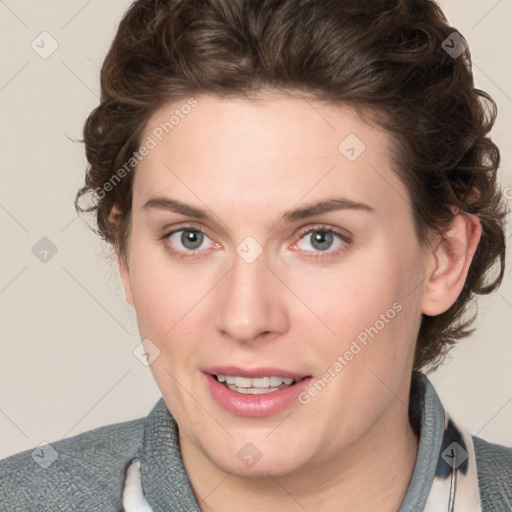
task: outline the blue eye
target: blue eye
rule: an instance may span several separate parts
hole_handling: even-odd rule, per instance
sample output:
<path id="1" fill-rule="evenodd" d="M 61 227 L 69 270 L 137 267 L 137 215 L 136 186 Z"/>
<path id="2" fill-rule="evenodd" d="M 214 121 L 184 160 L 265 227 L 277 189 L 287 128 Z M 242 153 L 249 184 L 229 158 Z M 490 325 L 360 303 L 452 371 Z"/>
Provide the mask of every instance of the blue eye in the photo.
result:
<path id="1" fill-rule="evenodd" d="M 316 227 L 303 233 L 297 245 L 299 249 L 304 250 L 307 252 L 318 252 L 321 257 L 321 253 L 327 253 L 331 255 L 338 252 L 337 249 L 347 243 L 346 237 L 332 228 Z M 305 240 L 309 240 L 309 244 L 313 247 L 313 250 L 307 249 L 300 242 Z"/>
<path id="2" fill-rule="evenodd" d="M 334 256 L 346 249 L 350 242 L 350 239 L 336 230 L 325 226 L 317 226 L 309 229 L 301 234 L 299 241 L 296 245 L 298 249 L 306 253 L 306 257 L 313 257 L 313 258 Z M 168 250 L 174 255 L 181 258 L 192 258 L 201 257 L 206 249 L 219 246 L 205 234 L 201 229 L 193 227 L 184 227 L 168 232 L 162 236 Z M 307 248 L 308 243 L 313 249 Z"/>
<path id="3" fill-rule="evenodd" d="M 172 252 L 187 257 L 187 253 L 191 253 L 190 256 L 194 257 L 206 240 L 210 240 L 208 236 L 198 228 L 180 228 L 182 229 L 175 230 L 165 234 L 164 238 L 170 241 Z M 178 245 L 178 250 L 173 249 Z M 183 247 L 179 247 L 180 244 Z M 205 250 L 205 247 L 201 248 Z"/>

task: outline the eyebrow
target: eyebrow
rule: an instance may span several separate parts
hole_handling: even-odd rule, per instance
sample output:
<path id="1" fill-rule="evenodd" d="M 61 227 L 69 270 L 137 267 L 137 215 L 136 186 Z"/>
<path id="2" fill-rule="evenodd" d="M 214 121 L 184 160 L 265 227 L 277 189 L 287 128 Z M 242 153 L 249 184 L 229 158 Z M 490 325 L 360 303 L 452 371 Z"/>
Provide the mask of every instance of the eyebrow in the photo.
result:
<path id="1" fill-rule="evenodd" d="M 283 213 L 278 222 L 283 223 L 288 223 L 295 222 L 333 211 L 344 210 L 356 210 L 370 212 L 375 212 L 375 209 L 368 205 L 363 203 L 340 197 L 335 197 L 306 205 Z M 149 199 L 142 207 L 143 210 L 155 209 L 170 211 L 201 220 L 215 221 L 206 211 L 179 201 L 175 199 L 167 197 L 155 197 Z"/>

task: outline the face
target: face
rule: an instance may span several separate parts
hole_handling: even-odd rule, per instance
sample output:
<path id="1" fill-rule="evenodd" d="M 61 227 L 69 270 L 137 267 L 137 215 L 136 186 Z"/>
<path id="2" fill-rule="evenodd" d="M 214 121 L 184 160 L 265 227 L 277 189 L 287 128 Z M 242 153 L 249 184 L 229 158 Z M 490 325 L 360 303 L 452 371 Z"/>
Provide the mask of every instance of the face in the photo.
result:
<path id="1" fill-rule="evenodd" d="M 120 267 L 127 301 L 134 306 L 142 339 L 152 340 L 147 350 L 159 356 L 149 365 L 167 405 L 179 425 L 181 448 L 215 467 L 242 476 L 289 475 L 343 458 L 370 439 L 384 437 L 405 417 L 414 349 L 421 316 L 422 286 L 426 263 L 415 233 L 407 191 L 393 171 L 390 156 L 391 138 L 377 127 L 366 124 L 350 108 L 280 95 L 256 101 L 199 96 L 167 133 L 161 127 L 186 101 L 166 105 L 152 116 L 142 140 L 156 143 L 135 170 L 128 264 Z"/>

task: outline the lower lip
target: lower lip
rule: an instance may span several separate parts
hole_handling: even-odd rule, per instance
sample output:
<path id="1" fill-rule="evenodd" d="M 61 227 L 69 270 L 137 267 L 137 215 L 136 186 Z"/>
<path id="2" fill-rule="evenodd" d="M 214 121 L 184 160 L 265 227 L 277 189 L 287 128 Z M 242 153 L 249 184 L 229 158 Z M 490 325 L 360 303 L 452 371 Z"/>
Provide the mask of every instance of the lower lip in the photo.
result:
<path id="1" fill-rule="evenodd" d="M 296 402 L 299 394 L 308 388 L 313 378 L 309 377 L 303 379 L 294 385 L 286 388 L 264 394 L 244 394 L 233 391 L 217 381 L 216 377 L 205 373 L 201 374 L 210 393 L 217 403 L 230 412 L 238 415 L 258 417 L 272 415 L 288 408 Z"/>

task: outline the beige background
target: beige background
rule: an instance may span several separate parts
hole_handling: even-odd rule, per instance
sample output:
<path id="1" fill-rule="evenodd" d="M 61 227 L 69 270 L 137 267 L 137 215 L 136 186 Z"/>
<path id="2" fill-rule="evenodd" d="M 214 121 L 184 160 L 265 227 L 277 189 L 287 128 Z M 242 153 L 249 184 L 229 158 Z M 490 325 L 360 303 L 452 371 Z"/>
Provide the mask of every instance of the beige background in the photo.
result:
<path id="1" fill-rule="evenodd" d="M 134 312 L 125 302 L 116 268 L 106 260 L 107 251 L 74 212 L 73 201 L 77 189 L 82 185 L 86 163 L 82 145 L 69 139 L 81 139 L 84 118 L 97 105 L 99 92 L 99 68 L 121 16 L 131 2 L 119 0 L 54 0 L 42 2 L 31 0 L 0 0 L 0 41 L 2 45 L 2 64 L 0 68 L 0 138 L 2 145 L 0 204 L 1 261 L 0 270 L 0 317 L 2 332 L 0 367 L 0 457 L 104 425 L 146 416 L 160 395 L 148 368 L 132 354 L 139 341 Z M 480 302 L 478 332 L 452 352 L 452 360 L 431 377 L 448 411 L 472 432 L 491 441 L 512 446 L 512 291 L 509 253 L 506 282 L 497 294 Z M 493 136 L 502 149 L 501 182 L 512 200 L 512 148 L 510 130 L 512 126 L 512 38 L 510 27 L 512 0 L 444 0 L 440 2 L 452 24 L 463 32 L 472 50 L 477 86 L 489 92 L 497 102 L 501 113 Z M 44 236 L 51 240 L 58 252 L 44 264 L 31 251 Z M 35 39 L 39 51 L 51 49 L 49 36 L 38 36 L 46 30 L 60 46 L 45 60 L 30 46 Z"/>

